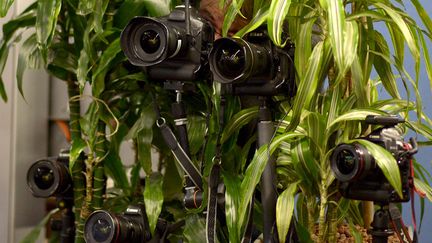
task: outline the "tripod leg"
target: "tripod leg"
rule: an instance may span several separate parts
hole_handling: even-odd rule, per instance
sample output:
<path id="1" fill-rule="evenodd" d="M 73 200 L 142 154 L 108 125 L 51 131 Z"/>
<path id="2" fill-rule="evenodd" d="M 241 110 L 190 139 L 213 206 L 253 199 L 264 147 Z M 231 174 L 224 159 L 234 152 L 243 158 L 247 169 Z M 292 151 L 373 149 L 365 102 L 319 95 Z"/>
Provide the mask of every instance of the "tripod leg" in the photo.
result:
<path id="1" fill-rule="evenodd" d="M 263 234 L 265 243 L 274 242 L 273 239 L 274 239 L 273 234 L 276 230 L 272 231 L 274 225 L 276 221 L 276 203 L 277 199 L 276 186 L 276 172 L 275 174 L 276 161 L 274 156 L 270 156 L 268 160 L 265 168 L 261 178 L 261 186 L 262 184 L 261 195 L 263 209 L 264 221 L 264 227 Z M 270 110 L 266 107 L 264 103 L 260 108 L 259 114 L 258 131 L 258 146 L 268 145 L 271 141 L 274 131 L 274 129 L 271 117 Z"/>

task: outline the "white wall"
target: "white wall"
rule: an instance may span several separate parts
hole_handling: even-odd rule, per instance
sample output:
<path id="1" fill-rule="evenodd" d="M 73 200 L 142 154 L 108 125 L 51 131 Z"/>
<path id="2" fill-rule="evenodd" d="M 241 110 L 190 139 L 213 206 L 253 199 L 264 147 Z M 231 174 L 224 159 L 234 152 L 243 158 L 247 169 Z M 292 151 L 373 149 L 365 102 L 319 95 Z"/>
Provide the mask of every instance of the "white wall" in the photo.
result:
<path id="1" fill-rule="evenodd" d="M 22 98 L 17 89 L 15 76 L 18 53 L 15 49 L 10 52 L 3 76 L 4 82 L 9 99 L 7 103 L 0 101 L 0 225 L 0 242 L 18 242 L 29 229 L 40 221 L 45 213 L 44 200 L 35 198 L 31 194 L 27 189 L 26 180 L 27 169 L 36 160 L 47 155 L 48 145 L 48 110 L 49 78 L 43 71 L 29 71 L 25 72 L 23 89 L 26 101 Z M 17 15 L 33 1 L 28 0 L 16 0 L 10 11 L 10 15 Z M 0 20 L 0 28 L 6 20 L 11 17 L 10 16 Z"/>

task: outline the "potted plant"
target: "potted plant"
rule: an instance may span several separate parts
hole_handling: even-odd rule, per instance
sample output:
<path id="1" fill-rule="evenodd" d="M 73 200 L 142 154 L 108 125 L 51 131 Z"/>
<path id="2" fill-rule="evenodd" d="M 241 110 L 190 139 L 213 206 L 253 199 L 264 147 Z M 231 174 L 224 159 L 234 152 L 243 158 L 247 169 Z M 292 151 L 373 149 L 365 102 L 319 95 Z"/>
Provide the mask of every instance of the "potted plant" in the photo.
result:
<path id="1" fill-rule="evenodd" d="M 344 222 L 353 225 L 362 221 L 357 201 L 343 199 L 337 195 L 334 176 L 330 167 L 330 155 L 336 146 L 367 134 L 374 129 L 362 123 L 367 115 L 398 114 L 407 120 L 403 126 L 406 130 L 410 129 L 425 137 L 424 145 L 429 144 L 432 138 L 431 121 L 422 110 L 422 99 L 418 91 L 418 68 L 413 79 L 404 68 L 404 45 L 405 41 L 416 63 L 425 62 L 428 73 L 432 74 L 424 38 L 432 32 L 431 20 L 417 0 L 412 0 L 427 29 L 422 31 L 400 8 L 403 4 L 386 1 L 351 1 L 332 0 L 310 1 L 303 0 L 267 1 L 256 0 L 247 5 L 242 1 L 221 1 L 227 9 L 222 34 L 226 35 L 231 24 L 237 15 L 242 15 L 242 5 L 249 8 L 249 24 L 236 34 L 241 37 L 265 23 L 270 37 L 275 45 L 284 46 L 287 42 L 282 31 L 287 24 L 290 41 L 294 43 L 297 93 L 291 102 L 279 102 L 277 108 L 279 112 L 276 134 L 271 143 L 257 150 L 251 162 L 247 163 L 248 153 L 257 137 L 253 134 L 245 141 L 239 144 L 239 129 L 255 118 L 258 112 L 256 107 L 242 109 L 238 97 L 228 97 L 224 113 L 224 127 L 219 126 L 220 98 L 217 85 L 198 84 L 199 92 L 185 99 L 192 104 L 202 103 L 203 107 L 189 108 L 189 137 L 193 160 L 202 161 L 204 176 L 208 178 L 220 140 L 221 146 L 222 176 L 225 187 L 225 207 L 226 227 L 221 227 L 218 237 L 221 242 L 239 242 L 245 230 L 249 204 L 255 193 L 270 152 L 277 156 L 278 189 L 282 193 L 277 197 L 276 222 L 280 242 L 284 242 L 292 218 L 296 217 L 298 234 L 303 241 L 335 242 L 337 223 Z M 204 218 L 195 216 L 205 208 L 186 212 L 181 204 L 181 177 L 173 158 L 154 126 L 155 119 L 150 93 L 155 93 L 159 101 L 173 100 L 173 95 L 146 79 L 143 73 L 130 65 L 121 52 L 119 41 L 120 31 L 134 15 L 166 15 L 174 4 L 170 1 L 90 1 L 46 1 L 38 0 L 20 15 L 3 26 L 3 36 L 0 59 L 3 68 L 9 45 L 17 40 L 18 30 L 35 27 L 35 32 L 25 39 L 18 63 L 17 80 L 20 88 L 23 69 L 41 66 L 53 75 L 67 82 L 70 101 L 70 126 L 72 141 L 70 165 L 75 191 L 76 242 L 83 242 L 82 236 L 84 220 L 92 211 L 103 207 L 120 212 L 131 202 L 145 201 L 150 225 L 153 231 L 160 213 L 175 220 L 186 219 L 186 224 L 180 236 L 188 242 L 202 242 L 205 229 Z M 399 170 L 393 156 L 375 144 L 366 143 L 391 185 L 400 190 Z M 136 153 L 136 161 L 128 177 L 119 155 L 119 146 L 123 140 L 133 140 Z M 417 188 L 432 199 L 432 190 L 423 177 L 422 168 L 416 167 L 420 179 L 415 180 Z M 392 37 L 393 52 L 389 49 L 389 44 L 375 28 L 378 21 L 383 21 Z M 402 98 L 397 83 L 401 79 L 415 94 L 415 102 Z M 152 171 L 151 148 L 160 151 L 159 169 Z M 79 102 L 82 98 L 92 101 L 85 114 L 81 116 Z M 115 188 L 104 192 L 106 175 L 114 180 Z M 379 100 L 378 87 L 382 85 L 391 98 Z M 91 84 L 92 92 L 90 97 L 82 94 L 85 83 Z M 139 183 L 139 170 L 146 171 L 145 187 Z M 1 9 L 4 16 L 12 1 L 2 1 Z M 379 81 L 371 80 L 372 69 L 378 73 Z M 168 103 L 161 102 L 161 110 L 166 116 Z M 254 207 L 255 215 L 260 213 L 259 202 Z M 0 85 L 1 96 L 6 100 L 6 95 Z M 319 232 L 314 236 L 308 232 L 314 232 L 317 226 Z M 312 43 L 312 36 L 316 37 L 318 43 Z"/>

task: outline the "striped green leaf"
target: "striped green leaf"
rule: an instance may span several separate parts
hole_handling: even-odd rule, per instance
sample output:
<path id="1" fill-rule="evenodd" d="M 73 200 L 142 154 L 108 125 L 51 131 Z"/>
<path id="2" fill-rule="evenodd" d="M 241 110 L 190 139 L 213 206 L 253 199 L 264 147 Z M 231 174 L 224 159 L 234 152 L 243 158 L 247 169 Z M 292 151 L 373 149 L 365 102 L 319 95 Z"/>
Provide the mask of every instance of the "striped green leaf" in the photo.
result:
<path id="1" fill-rule="evenodd" d="M 343 76 L 346 69 L 344 58 L 344 35 L 346 30 L 345 25 L 345 12 L 342 0 L 327 0 L 327 14 L 329 33 L 330 40 L 333 54 L 336 64 L 340 71 Z"/>
<path id="2" fill-rule="evenodd" d="M 298 124 L 300 120 L 303 109 L 308 109 L 311 101 L 314 95 L 316 90 L 321 82 L 323 78 L 327 73 L 330 57 L 330 48 L 329 41 L 321 41 L 315 46 L 313 51 L 308 61 L 306 72 L 300 82 L 296 96 L 294 100 L 292 109 L 293 111 L 293 115 L 287 130 L 294 130 Z"/>
<path id="3" fill-rule="evenodd" d="M 386 113 L 382 111 L 370 108 L 366 109 L 354 109 L 347 112 L 339 116 L 328 124 L 327 125 L 326 132 L 328 138 L 337 128 L 338 123 L 349 121 L 361 121 L 365 119 L 367 115 L 386 115 Z"/>
<path id="4" fill-rule="evenodd" d="M 400 99 L 401 97 L 399 93 L 395 78 L 390 65 L 391 64 L 390 53 L 387 43 L 384 37 L 379 32 L 375 31 L 375 35 L 376 51 L 378 55 L 375 55 L 374 60 L 374 65 L 375 69 L 380 77 L 383 85 L 387 91 L 392 97 L 396 99 Z"/>
<path id="5" fill-rule="evenodd" d="M 246 222 L 248 206 L 251 200 L 255 190 L 256 185 L 259 183 L 262 172 L 263 173 L 264 169 L 269 157 L 276 149 L 282 141 L 290 141 L 298 137 L 302 137 L 303 135 L 299 133 L 291 132 L 277 136 L 270 145 L 271 146 L 264 145 L 258 149 L 255 154 L 253 159 L 246 170 L 244 178 L 241 184 L 240 193 L 241 196 L 239 210 L 239 225 L 242 226 Z"/>
<path id="6" fill-rule="evenodd" d="M 247 124 L 258 115 L 258 107 L 255 106 L 250 108 L 244 109 L 234 115 L 226 125 L 223 132 L 222 131 L 221 142 L 222 144 L 233 134 L 238 131 L 241 127 Z"/>
<path id="7" fill-rule="evenodd" d="M 162 207 L 164 197 L 163 196 L 162 186 L 163 182 L 163 178 L 161 174 L 157 173 L 153 173 L 146 178 L 145 189 L 143 194 L 146 212 L 149 223 L 151 233 L 153 233 L 156 228 L 156 226 Z"/>
<path id="8" fill-rule="evenodd" d="M 49 46 L 57 24 L 58 15 L 59 15 L 62 3 L 62 0 L 39 0 L 38 5 L 36 21 L 36 26 L 35 24 L 36 29 L 37 39 L 38 44 L 42 46 L 44 49 Z"/>
<path id="9" fill-rule="evenodd" d="M 8 12 L 9 8 L 10 8 L 14 1 L 15 0 L 1 0 L 0 3 L 0 17 L 5 17 Z"/>
<path id="10" fill-rule="evenodd" d="M 229 29 L 238 14 L 242 14 L 240 13 L 240 9 L 243 4 L 244 0 L 236 0 L 231 4 L 229 5 L 225 15 L 222 27 L 222 36 L 226 37 L 228 34 Z"/>
<path id="11" fill-rule="evenodd" d="M 237 176 L 227 173 L 229 172 L 223 172 L 223 178 L 224 184 L 226 188 L 225 195 L 225 212 L 227 223 L 227 227 L 228 229 L 230 242 L 234 243 L 239 242 L 240 238 L 240 230 L 238 210 L 239 205 L 241 196 L 240 191 L 240 180 Z"/>
<path id="12" fill-rule="evenodd" d="M 297 191 L 297 182 L 289 185 L 289 187 L 285 190 L 279 196 L 277 200 L 276 209 L 276 225 L 277 225 L 279 241 L 283 243 L 285 242 L 288 233 L 294 210 L 295 198 Z"/>
<path id="13" fill-rule="evenodd" d="M 429 80 L 429 84 L 432 92 L 432 64 L 430 58 L 430 52 L 427 45 L 422 32 L 419 29 L 419 35 L 418 33 L 419 38 L 422 48 L 423 57 L 424 59 L 426 72 Z"/>
<path id="14" fill-rule="evenodd" d="M 394 188 L 400 197 L 402 197 L 402 187 L 401 178 L 397 162 L 391 153 L 387 150 L 381 146 L 364 139 L 355 139 L 350 142 L 356 142 L 360 144 L 365 147 L 374 158 L 375 161 L 392 187 Z"/>
<path id="15" fill-rule="evenodd" d="M 411 2 L 415 7 L 419 16 L 430 34 L 432 34 L 432 21 L 430 17 L 430 11 L 429 9 L 429 13 L 426 11 L 420 3 L 419 0 L 411 0 Z"/>
<path id="16" fill-rule="evenodd" d="M 279 46 L 284 46 L 286 42 L 282 40 L 283 25 L 289 9 L 291 4 L 291 0 L 273 0 L 270 5 L 269 14 L 268 18 L 267 23 L 268 32 L 269 36 L 274 43 Z"/>
<path id="17" fill-rule="evenodd" d="M 375 2 L 374 5 L 379 8 L 383 9 L 391 18 L 398 27 L 404 37 L 411 52 L 413 58 L 416 63 L 420 63 L 420 55 L 417 42 L 412 32 L 405 21 L 401 13 L 396 10 L 397 9 L 392 8 L 386 4 L 379 2 Z"/>
<path id="18" fill-rule="evenodd" d="M 235 36 L 239 37 L 243 37 L 245 34 L 250 32 L 256 29 L 262 25 L 268 18 L 269 14 L 269 9 L 267 8 L 262 8 L 258 10 L 258 11 L 251 21 L 244 27 L 235 34 Z"/>
<path id="19" fill-rule="evenodd" d="M 425 194 L 426 198 L 431 202 L 432 202 L 432 190 L 431 186 L 424 182 L 416 178 L 414 178 L 414 184 L 416 189 Z"/>

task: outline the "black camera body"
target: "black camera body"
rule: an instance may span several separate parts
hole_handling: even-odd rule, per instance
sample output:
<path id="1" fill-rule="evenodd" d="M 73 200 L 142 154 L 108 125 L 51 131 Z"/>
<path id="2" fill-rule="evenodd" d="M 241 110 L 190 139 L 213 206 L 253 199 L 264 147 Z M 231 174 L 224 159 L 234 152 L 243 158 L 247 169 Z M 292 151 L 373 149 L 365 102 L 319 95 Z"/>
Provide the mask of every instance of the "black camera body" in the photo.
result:
<path id="1" fill-rule="evenodd" d="M 215 41 L 209 57 L 210 61 L 210 67 L 214 75 L 214 80 L 221 83 L 226 93 L 237 95 L 254 95 L 259 96 L 286 95 L 292 98 L 296 92 L 295 74 L 294 61 L 294 45 L 289 43 L 283 48 L 275 46 L 267 34 L 265 30 L 260 29 L 249 33 L 243 39 L 237 38 L 222 38 Z"/>
<path id="2" fill-rule="evenodd" d="M 32 164 L 27 173 L 27 184 L 33 195 L 33 196 L 38 197 L 45 198 L 53 196 L 61 198 L 62 200 L 67 199 L 73 199 L 73 184 L 72 179 L 69 173 L 69 151 L 65 150 L 60 152 L 59 156 L 54 158 L 48 158 L 39 160 Z"/>
<path id="3" fill-rule="evenodd" d="M 125 55 L 133 65 L 143 67 L 150 78 L 156 80 L 194 81 L 208 77 L 209 71 L 207 56 L 213 42 L 214 34 L 213 27 L 205 20 L 199 17 L 197 10 L 193 8 L 189 8 L 188 14 L 184 6 L 177 6 L 169 15 L 157 18 L 139 16 L 132 19 L 126 26 L 121 35 L 121 47 Z"/>
<path id="4" fill-rule="evenodd" d="M 336 178 L 339 182 L 339 190 L 344 197 L 359 200 L 365 200 L 383 203 L 400 202 L 406 202 L 410 200 L 410 188 L 412 187 L 411 168 L 411 163 L 412 155 L 417 152 L 417 144 L 412 137 L 410 143 L 404 142 L 401 131 L 394 125 L 404 121 L 396 117 L 387 117 L 369 116 L 365 121 L 370 124 L 380 124 L 385 126 L 371 132 L 368 136 L 360 138 L 371 142 L 381 146 L 391 153 L 397 161 L 400 173 L 402 185 L 402 197 L 399 196 L 396 191 L 390 184 L 367 149 L 358 143 L 348 144 L 341 144 L 336 147 L 331 156 L 331 166 Z"/>
<path id="5" fill-rule="evenodd" d="M 95 210 L 87 219 L 84 228 L 84 238 L 87 243 L 107 243 L 111 242 L 124 243 L 131 243 L 138 242 L 136 243 L 148 242 L 152 239 L 146 214 L 144 204 L 140 204 L 138 205 L 130 205 L 122 214 L 116 214 L 103 210 Z"/>

